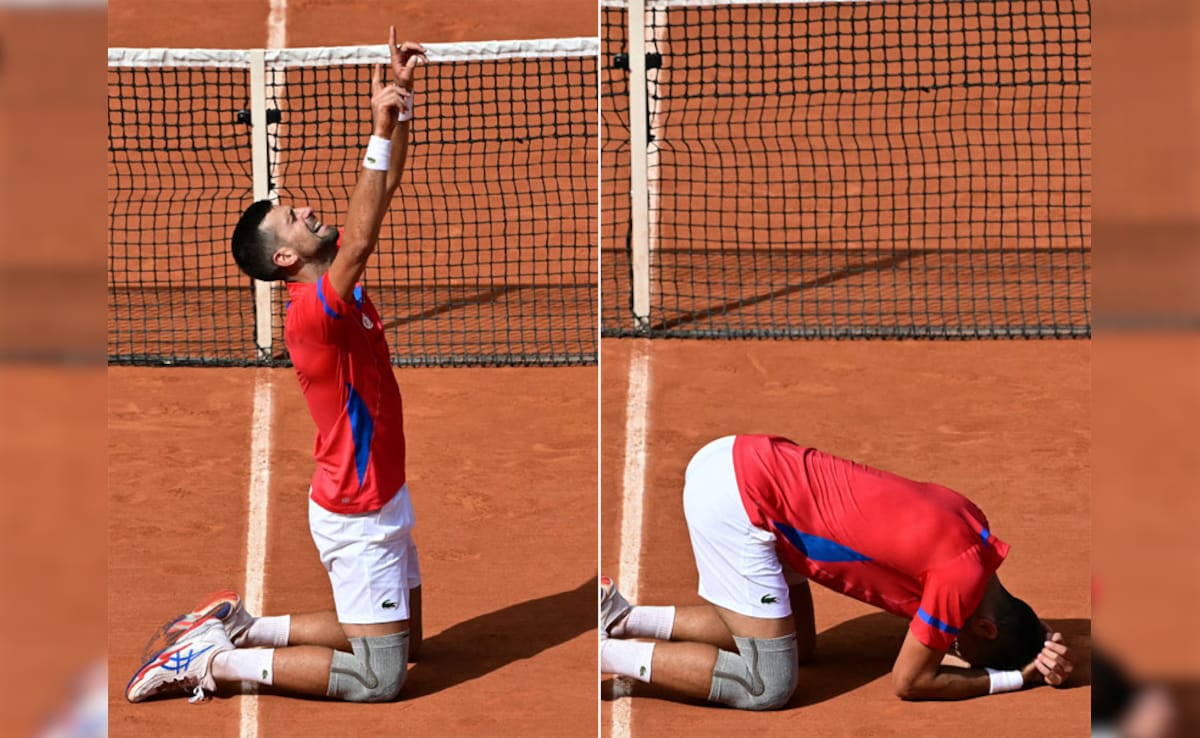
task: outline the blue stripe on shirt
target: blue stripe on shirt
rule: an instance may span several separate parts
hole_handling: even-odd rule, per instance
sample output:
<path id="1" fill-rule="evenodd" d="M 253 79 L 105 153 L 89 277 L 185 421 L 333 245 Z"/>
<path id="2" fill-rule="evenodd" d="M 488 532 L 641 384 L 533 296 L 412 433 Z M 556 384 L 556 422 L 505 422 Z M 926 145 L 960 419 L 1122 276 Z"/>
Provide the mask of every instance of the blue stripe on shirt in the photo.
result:
<path id="1" fill-rule="evenodd" d="M 334 311 L 329 305 L 322 289 L 322 282 L 324 278 L 317 283 L 317 292 L 321 303 L 326 313 L 335 320 L 340 319 L 341 315 Z"/>
<path id="2" fill-rule="evenodd" d="M 929 625 L 948 634 L 957 636 L 959 632 L 959 628 L 951 626 L 931 616 L 922 608 L 918 608 L 917 615 L 920 619 Z"/>
<path id="3" fill-rule="evenodd" d="M 772 521 L 773 527 L 802 554 L 811 561 L 820 562 L 847 562 L 870 561 L 868 557 L 834 541 L 810 534 L 803 533 L 788 525 L 777 521 Z"/>
<path id="4" fill-rule="evenodd" d="M 351 385 L 347 382 L 346 387 L 348 392 L 347 407 L 355 450 L 355 462 L 359 487 L 361 487 L 365 476 L 370 455 L 370 448 L 373 435 L 373 420 L 365 403 Z"/>

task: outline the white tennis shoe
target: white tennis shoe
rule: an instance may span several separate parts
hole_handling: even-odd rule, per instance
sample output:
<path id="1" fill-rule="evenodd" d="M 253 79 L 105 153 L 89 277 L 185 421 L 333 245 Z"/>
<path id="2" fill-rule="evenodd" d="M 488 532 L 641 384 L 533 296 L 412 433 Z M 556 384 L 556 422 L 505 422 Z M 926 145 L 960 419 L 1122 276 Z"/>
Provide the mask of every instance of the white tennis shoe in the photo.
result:
<path id="1" fill-rule="evenodd" d="M 195 624 L 177 642 L 158 653 L 138 670 L 127 685 L 126 696 L 130 702 L 140 702 L 156 696 L 172 693 L 193 693 L 188 702 L 199 702 L 207 700 L 207 693 L 216 691 L 216 685 L 212 675 L 212 662 L 217 654 L 234 648 L 221 620 L 215 617 L 210 617 Z"/>
<path id="2" fill-rule="evenodd" d="M 149 641 L 143 652 L 143 661 L 151 660 L 153 655 L 174 644 L 184 637 L 201 622 L 208 618 L 214 617 L 221 620 L 231 641 L 237 646 L 241 647 L 240 641 L 255 619 L 245 609 L 239 595 L 231 590 L 222 590 L 208 595 L 193 607 L 191 611 L 180 615 L 165 624 Z"/>
<path id="3" fill-rule="evenodd" d="M 632 607 L 616 588 L 615 584 L 609 576 L 601 576 L 600 581 L 601 609 L 601 639 L 605 639 L 611 635 L 611 631 L 626 618 L 632 609 Z"/>

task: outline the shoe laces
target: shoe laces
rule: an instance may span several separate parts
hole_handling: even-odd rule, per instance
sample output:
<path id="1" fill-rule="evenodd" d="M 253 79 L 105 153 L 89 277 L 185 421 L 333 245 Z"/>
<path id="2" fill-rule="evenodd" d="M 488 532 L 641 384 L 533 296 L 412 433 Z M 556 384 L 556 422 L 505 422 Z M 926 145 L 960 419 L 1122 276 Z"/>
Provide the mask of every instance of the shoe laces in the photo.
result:
<path id="1" fill-rule="evenodd" d="M 189 704 L 197 704 L 209 701 L 210 697 L 201 684 L 197 684 L 188 700 Z"/>
<path id="2" fill-rule="evenodd" d="M 192 694 L 188 699 L 189 703 L 195 704 L 208 701 L 210 697 L 205 691 L 201 681 L 194 677 L 190 676 L 168 681 L 162 683 L 154 690 L 154 694 L 160 694 L 177 690 Z"/>

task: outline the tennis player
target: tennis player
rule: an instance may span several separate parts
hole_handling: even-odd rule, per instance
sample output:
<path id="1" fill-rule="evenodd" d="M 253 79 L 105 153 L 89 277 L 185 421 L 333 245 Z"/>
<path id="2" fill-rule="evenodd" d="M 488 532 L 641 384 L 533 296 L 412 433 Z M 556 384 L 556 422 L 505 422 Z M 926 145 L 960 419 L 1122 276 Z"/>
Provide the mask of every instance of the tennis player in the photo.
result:
<path id="1" fill-rule="evenodd" d="M 405 162 L 413 107 L 413 76 L 425 50 L 417 43 L 397 45 L 394 25 L 388 34 L 393 82 L 384 84 L 381 65 L 374 68 L 370 104 L 373 129 L 342 231 L 320 222 L 312 209 L 260 201 L 247 208 L 232 235 L 232 255 L 243 272 L 262 281 L 286 281 L 290 299 L 285 328 L 285 341 L 317 430 L 309 507 L 310 532 L 330 577 L 336 611 L 252 618 L 234 592 L 217 593 L 163 628 L 166 645 L 151 656 L 128 683 L 127 698 L 134 703 L 161 694 L 193 692 L 192 701 L 202 700 L 222 682 L 250 681 L 292 693 L 355 702 L 395 700 L 405 682 L 408 661 L 416 656 L 421 640 L 420 574 L 412 532 L 414 516 L 405 477 L 405 447 L 401 401 L 380 316 L 359 281 L 376 244 L 381 222 L 397 189 Z"/>
<path id="2" fill-rule="evenodd" d="M 954 700 L 1017 690 L 1037 684 L 1062 685 L 1074 667 L 1062 635 L 1050 631 L 1027 604 L 1009 593 L 995 575 L 1010 547 L 992 533 L 982 511 L 962 495 L 937 484 L 909 480 L 776 437 L 747 435 L 721 438 L 700 449 L 688 465 L 682 501 L 699 576 L 699 595 L 710 604 L 695 606 L 630 606 L 607 577 L 601 580 L 601 671 L 654 683 L 679 695 L 748 710 L 778 709 L 785 706 L 798 685 L 798 664 L 811 658 L 816 640 L 809 580 L 912 621 L 891 672 L 894 693 L 905 700 Z M 942 663 L 948 650 L 970 665 L 967 669 Z"/>

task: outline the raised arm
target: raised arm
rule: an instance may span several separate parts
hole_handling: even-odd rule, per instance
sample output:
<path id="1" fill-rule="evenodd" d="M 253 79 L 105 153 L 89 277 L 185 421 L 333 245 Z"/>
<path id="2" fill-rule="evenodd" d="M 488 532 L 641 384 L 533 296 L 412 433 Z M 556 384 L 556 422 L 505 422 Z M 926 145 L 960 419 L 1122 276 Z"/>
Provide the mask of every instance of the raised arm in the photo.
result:
<path id="1" fill-rule="evenodd" d="M 389 34 L 389 46 L 391 57 L 392 74 L 394 82 L 405 94 L 404 105 L 391 138 L 392 143 L 391 160 L 387 180 L 387 188 L 390 198 L 398 189 L 406 161 L 409 141 L 410 121 L 413 114 L 414 98 L 414 71 L 416 66 L 425 60 L 425 49 L 419 44 L 407 41 L 397 47 L 395 26 L 391 26 Z"/>
<path id="2" fill-rule="evenodd" d="M 328 278 L 333 289 L 345 300 L 351 301 L 355 285 L 361 277 L 369 257 L 376 247 L 380 225 L 390 197 L 387 187 L 387 172 L 378 161 L 385 156 L 390 161 L 390 141 L 397 125 L 397 118 L 405 93 L 395 84 L 385 85 L 382 81 L 382 67 L 377 65 L 373 71 L 371 104 L 373 128 L 373 134 L 356 187 L 351 197 L 341 247 L 328 271 Z"/>

